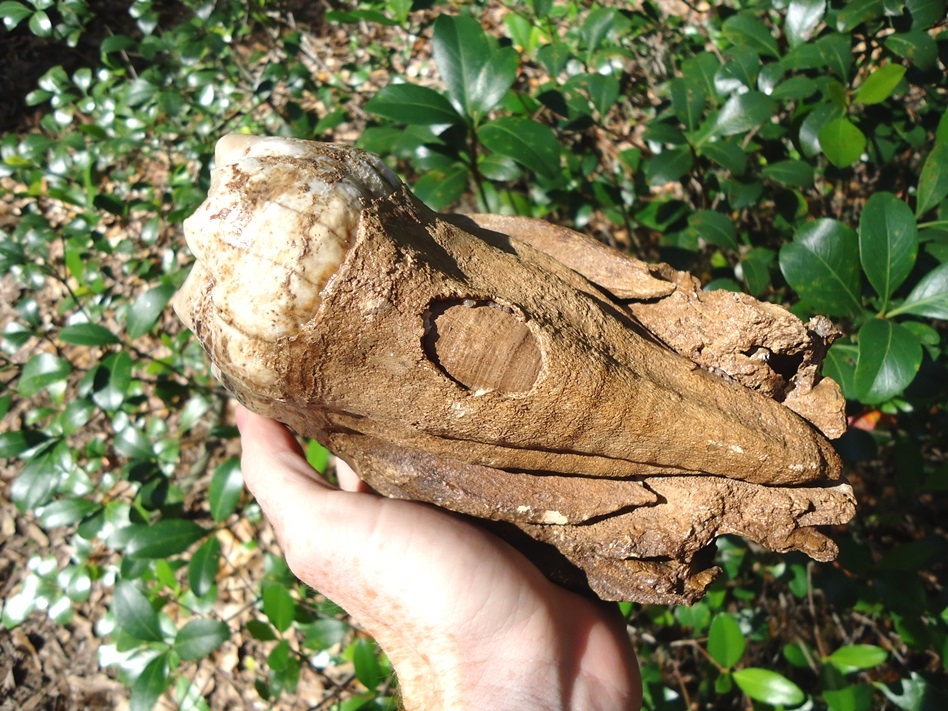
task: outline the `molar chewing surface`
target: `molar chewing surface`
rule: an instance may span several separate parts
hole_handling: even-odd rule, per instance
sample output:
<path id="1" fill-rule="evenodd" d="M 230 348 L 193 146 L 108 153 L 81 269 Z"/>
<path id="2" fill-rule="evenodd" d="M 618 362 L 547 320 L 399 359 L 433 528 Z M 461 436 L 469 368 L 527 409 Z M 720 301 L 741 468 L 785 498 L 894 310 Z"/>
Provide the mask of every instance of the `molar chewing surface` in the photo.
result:
<path id="1" fill-rule="evenodd" d="M 360 213 L 372 200 L 390 195 L 401 183 L 379 158 L 347 146 L 274 137 L 269 138 L 232 134 L 218 140 L 208 198 L 184 224 L 185 237 L 197 261 L 175 301 L 175 308 L 184 323 L 194 331 L 197 326 L 210 335 L 210 348 L 220 353 L 212 360 L 229 364 L 232 376 L 269 379 L 260 369 L 254 354 L 265 344 L 268 349 L 278 338 L 294 336 L 316 313 L 321 290 L 337 270 L 359 225 Z"/>

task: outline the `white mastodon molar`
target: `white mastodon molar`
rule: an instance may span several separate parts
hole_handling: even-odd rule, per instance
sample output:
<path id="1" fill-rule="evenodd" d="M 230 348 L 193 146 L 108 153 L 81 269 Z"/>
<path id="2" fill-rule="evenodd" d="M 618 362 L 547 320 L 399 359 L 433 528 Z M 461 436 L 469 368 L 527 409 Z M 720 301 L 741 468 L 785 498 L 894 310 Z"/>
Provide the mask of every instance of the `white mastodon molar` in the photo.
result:
<path id="1" fill-rule="evenodd" d="M 173 305 L 182 321 L 197 334 L 226 379 L 269 386 L 275 375 L 262 365 L 266 355 L 281 338 L 292 338 L 316 314 L 322 289 L 335 274 L 359 228 L 361 211 L 373 200 L 391 195 L 402 183 L 379 158 L 353 147 L 285 138 L 269 138 L 232 134 L 218 140 L 208 198 L 184 224 L 185 238 L 197 260 Z"/>
<path id="2" fill-rule="evenodd" d="M 293 335 L 315 314 L 322 288 L 336 271 L 358 227 L 360 212 L 374 199 L 390 195 L 401 183 L 379 158 L 348 146 L 274 137 L 267 138 L 234 134 L 219 139 L 208 198 L 184 224 L 185 237 L 198 262 L 177 300 L 177 310 L 186 324 L 193 329 L 191 310 L 183 302 L 192 300 L 196 290 L 208 290 L 216 317 L 245 336 L 270 341 Z"/>

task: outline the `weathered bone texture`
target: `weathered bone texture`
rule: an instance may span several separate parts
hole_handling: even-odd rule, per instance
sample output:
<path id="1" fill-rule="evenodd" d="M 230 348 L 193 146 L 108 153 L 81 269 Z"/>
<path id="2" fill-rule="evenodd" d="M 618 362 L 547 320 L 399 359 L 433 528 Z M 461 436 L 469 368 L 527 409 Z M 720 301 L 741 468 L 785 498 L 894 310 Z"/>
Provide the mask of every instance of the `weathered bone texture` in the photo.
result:
<path id="1" fill-rule="evenodd" d="M 739 533 L 777 551 L 800 550 L 821 561 L 834 559 L 837 547 L 814 527 L 844 523 L 854 514 L 855 502 L 828 437 L 844 431 L 843 399 L 834 381 L 819 378 L 818 367 L 836 332 L 825 318 L 804 324 L 783 308 L 728 292 L 702 292 L 691 275 L 637 261 L 569 230 L 521 217 L 436 215 L 421 204 L 377 158 L 347 146 L 228 135 L 219 142 L 209 198 L 185 224 L 187 240 L 198 261 L 176 300 L 175 309 L 204 345 L 222 382 L 243 404 L 327 445 L 384 496 L 422 500 L 484 520 L 528 554 L 551 578 L 614 599 L 659 603 L 691 602 L 700 597 L 719 571 L 712 566 L 714 537 Z"/>

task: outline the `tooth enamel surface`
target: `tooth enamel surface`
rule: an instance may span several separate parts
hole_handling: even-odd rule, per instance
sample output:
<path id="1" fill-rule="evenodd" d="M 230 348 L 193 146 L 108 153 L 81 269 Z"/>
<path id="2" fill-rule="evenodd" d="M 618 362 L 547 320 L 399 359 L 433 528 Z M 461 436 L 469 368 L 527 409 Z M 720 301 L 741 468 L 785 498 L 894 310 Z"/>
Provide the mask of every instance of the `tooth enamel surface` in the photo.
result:
<path id="1" fill-rule="evenodd" d="M 320 292 L 339 266 L 358 227 L 360 211 L 373 200 L 391 194 L 399 184 L 397 177 L 376 157 L 348 147 L 286 139 L 231 135 L 220 139 L 215 154 L 216 164 L 208 198 L 185 223 L 185 237 L 203 270 L 198 273 L 203 280 L 212 279 L 211 297 L 218 319 L 247 336 L 270 341 L 295 334 L 316 313 Z"/>

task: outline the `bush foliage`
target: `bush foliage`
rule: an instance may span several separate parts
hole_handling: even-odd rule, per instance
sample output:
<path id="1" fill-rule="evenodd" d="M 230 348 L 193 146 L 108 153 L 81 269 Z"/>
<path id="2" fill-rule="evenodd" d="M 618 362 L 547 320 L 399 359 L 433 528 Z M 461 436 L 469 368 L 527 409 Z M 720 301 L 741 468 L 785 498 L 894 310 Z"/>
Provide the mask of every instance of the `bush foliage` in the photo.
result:
<path id="1" fill-rule="evenodd" d="M 639 6 L 571 0 L 456 4 L 386 0 L 350 2 L 297 26 L 290 9 L 255 0 L 185 1 L 169 13 L 165 4 L 136 0 L 120 23 L 81 0 L 5 0 L 0 10 L 7 31 L 73 47 L 88 36 L 102 37 L 92 60 L 49 68 L 26 99 L 40 116 L 37 129 L 7 133 L 0 142 L 2 197 L 17 213 L 0 243 L 0 269 L 14 298 L 3 313 L 0 454 L 16 472 L 5 493 L 24 517 L 64 536 L 64 551 L 37 551 L 1 614 L 8 629 L 44 613 L 65 626 L 95 590 L 107 592 L 108 612 L 97 621 L 101 661 L 129 685 L 134 709 L 151 708 L 163 693 L 186 709 L 209 706 L 193 671 L 231 639 L 252 639 L 263 650 L 255 683 L 264 701 L 291 695 L 310 667 L 351 661 L 356 678 L 339 708 L 394 708 L 388 663 L 336 607 L 293 580 L 281 558 L 234 534 L 243 522 L 259 523 L 260 512 L 243 492 L 226 395 L 208 372 L 201 348 L 166 309 L 190 264 L 179 226 L 206 194 L 215 138 L 230 130 L 348 141 L 384 156 L 431 207 L 526 214 L 583 229 L 618 247 L 691 270 L 715 288 L 742 290 L 807 314 L 833 315 L 846 334 L 831 350 L 824 370 L 844 388 L 853 427 L 838 443 L 862 506 L 856 520 L 841 533 L 838 565 L 815 565 L 799 555 L 772 555 L 743 540 L 721 539 L 718 556 L 726 575 L 691 609 L 623 605 L 642 660 L 647 708 L 936 709 L 948 705 L 948 595 L 945 591 L 946 361 L 942 338 L 948 313 L 948 25 L 945 0 L 750 0 L 699 7 L 649 0 Z M 261 561 L 247 616 L 226 613 L 221 590 L 235 573 L 233 540 Z M 311 443 L 310 460 L 324 469 L 327 452 Z"/>

